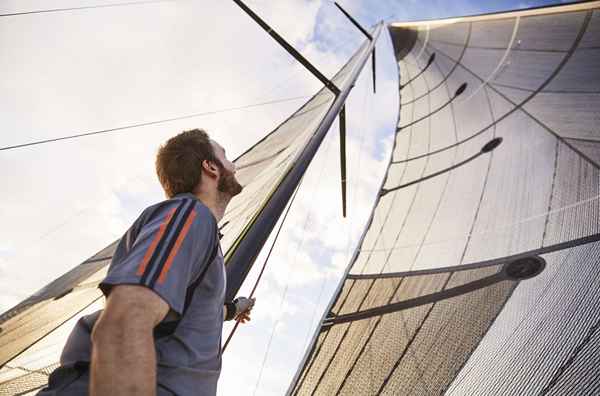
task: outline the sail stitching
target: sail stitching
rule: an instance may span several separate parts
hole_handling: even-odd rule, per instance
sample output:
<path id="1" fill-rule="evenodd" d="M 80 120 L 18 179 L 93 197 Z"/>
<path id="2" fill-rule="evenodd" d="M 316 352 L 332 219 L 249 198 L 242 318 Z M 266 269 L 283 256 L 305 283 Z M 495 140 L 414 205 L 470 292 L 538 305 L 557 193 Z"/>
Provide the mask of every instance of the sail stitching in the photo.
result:
<path id="1" fill-rule="evenodd" d="M 463 48 L 457 60 L 450 58 L 454 63 L 451 70 L 448 73 L 437 85 L 423 94 L 409 101 L 401 103 L 400 106 L 404 106 L 407 105 L 412 104 L 424 97 L 429 95 L 447 81 L 454 72 L 458 67 L 459 63 L 461 62 L 463 58 L 469 43 L 472 31 L 471 23 L 468 26 L 467 36 L 464 43 Z"/>
<path id="2" fill-rule="evenodd" d="M 489 259 L 471 263 L 454 266 L 434 268 L 422 270 L 415 270 L 407 272 L 394 272 L 366 274 L 349 274 L 346 279 L 377 279 L 399 277 L 414 276 L 447 272 L 450 268 L 455 271 L 459 271 L 491 266 L 525 257 L 541 255 L 556 252 L 561 250 L 568 249 L 600 241 L 600 232 L 592 235 L 547 246 L 493 259 Z"/>
<path id="3" fill-rule="evenodd" d="M 424 246 L 435 245 L 455 241 L 474 236 L 487 235 L 504 235 L 512 231 L 509 229 L 511 229 L 534 220 L 540 219 L 549 215 L 562 212 L 585 204 L 591 202 L 599 200 L 600 194 L 577 202 L 572 203 L 559 208 L 553 209 L 547 212 L 536 214 L 516 222 L 506 224 L 494 229 L 485 229 L 481 231 L 473 233 L 458 235 L 456 235 L 452 238 L 443 239 L 424 243 Z M 405 244 L 388 249 L 365 249 L 360 251 L 367 252 L 382 252 L 392 250 L 397 250 L 419 246 L 419 244 Z M 503 229 L 508 229 L 503 232 L 496 232 Z"/>
<path id="4" fill-rule="evenodd" d="M 448 176 L 445 181 L 444 186 L 437 203 L 433 216 L 432 216 L 427 229 L 423 236 L 412 263 L 411 264 L 411 270 L 416 262 L 421 252 L 425 241 L 431 230 L 434 221 L 438 213 L 450 182 L 450 176 Z M 458 131 L 454 109 L 454 104 L 450 104 L 450 112 L 452 119 L 452 123 L 454 131 L 454 135 L 455 141 L 458 141 Z M 457 149 L 454 154 L 453 160 L 455 162 L 459 151 Z M 445 83 L 447 94 L 450 95 L 449 85 Z M 436 65 L 441 75 L 441 70 L 437 64 Z M 436 53 L 432 53 L 431 57 L 432 56 Z M 424 80 L 426 79 L 424 75 Z"/>
<path id="5" fill-rule="evenodd" d="M 514 106 L 514 107 L 502 116 L 497 119 L 495 123 L 498 123 L 516 111 L 520 110 L 529 117 L 545 129 L 549 133 L 556 138 L 560 140 L 585 160 L 595 167 L 600 168 L 598 164 L 586 155 L 566 141 L 564 138 L 526 110 L 523 106 L 527 103 L 540 92 L 556 77 L 572 56 L 586 31 L 591 19 L 592 11 L 588 11 L 576 38 L 573 44 L 551 75 L 529 96 L 517 104 L 503 93 L 494 87 L 493 84 L 489 86 L 494 92 L 498 94 Z M 466 71 L 481 81 L 484 80 L 469 68 L 460 62 L 458 64 Z M 438 52 L 449 59 L 455 61 L 451 56 L 438 48 L 431 46 Z M 486 128 L 492 127 L 489 124 Z"/>
<path id="6" fill-rule="evenodd" d="M 495 78 L 497 74 L 504 65 L 507 58 L 511 52 L 513 44 L 518 32 L 520 21 L 520 16 L 516 16 L 514 25 L 511 37 L 503 55 L 498 63 L 495 68 L 481 84 L 466 98 L 459 103 L 468 102 L 472 97 L 473 97 L 484 87 L 493 79 Z"/>

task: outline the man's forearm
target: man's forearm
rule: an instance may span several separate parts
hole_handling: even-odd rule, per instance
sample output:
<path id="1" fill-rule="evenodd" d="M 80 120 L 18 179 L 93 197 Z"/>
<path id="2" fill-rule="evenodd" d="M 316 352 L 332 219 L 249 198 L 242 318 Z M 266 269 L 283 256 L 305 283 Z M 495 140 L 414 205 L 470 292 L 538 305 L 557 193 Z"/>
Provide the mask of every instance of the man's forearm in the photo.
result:
<path id="1" fill-rule="evenodd" d="M 142 332 L 125 323 L 113 324 L 107 324 L 100 321 L 94 329 L 91 368 L 90 395 L 94 396 L 107 395 L 115 396 L 128 395 L 155 395 L 157 383 L 156 378 L 156 358 L 152 332 Z"/>

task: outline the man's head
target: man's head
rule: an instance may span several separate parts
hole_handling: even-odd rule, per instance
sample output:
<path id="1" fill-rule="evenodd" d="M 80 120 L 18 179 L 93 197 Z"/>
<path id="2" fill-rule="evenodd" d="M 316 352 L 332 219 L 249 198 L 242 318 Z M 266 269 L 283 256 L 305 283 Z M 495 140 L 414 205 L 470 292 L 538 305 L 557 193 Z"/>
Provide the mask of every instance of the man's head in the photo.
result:
<path id="1" fill-rule="evenodd" d="M 235 165 L 227 159 L 224 149 L 216 142 L 210 139 L 205 131 L 198 129 L 193 129 L 181 133 L 173 137 L 160 147 L 156 159 L 156 169 L 159 180 L 169 198 L 181 193 L 191 193 L 195 194 L 203 190 L 216 190 L 217 194 L 229 198 L 238 194 L 242 191 L 242 187 L 235 178 Z"/>

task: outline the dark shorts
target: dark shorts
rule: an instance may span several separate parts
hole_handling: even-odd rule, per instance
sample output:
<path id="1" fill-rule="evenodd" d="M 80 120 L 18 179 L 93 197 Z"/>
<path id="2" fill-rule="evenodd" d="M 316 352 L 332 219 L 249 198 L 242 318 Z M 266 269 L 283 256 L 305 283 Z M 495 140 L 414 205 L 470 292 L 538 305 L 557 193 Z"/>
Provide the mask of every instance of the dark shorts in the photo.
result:
<path id="1" fill-rule="evenodd" d="M 89 393 L 89 364 L 81 364 L 79 365 L 71 365 L 59 367 L 50 374 L 48 386 L 39 392 L 36 396 L 87 396 Z M 175 394 L 159 384 L 157 390 L 157 396 L 175 396 Z"/>
<path id="2" fill-rule="evenodd" d="M 56 369 L 50 374 L 49 379 L 48 386 L 42 390 L 36 395 L 40 396 L 48 396 L 69 395 L 86 396 L 88 395 L 89 377 L 89 371 L 86 366 L 72 365 L 62 366 Z"/>

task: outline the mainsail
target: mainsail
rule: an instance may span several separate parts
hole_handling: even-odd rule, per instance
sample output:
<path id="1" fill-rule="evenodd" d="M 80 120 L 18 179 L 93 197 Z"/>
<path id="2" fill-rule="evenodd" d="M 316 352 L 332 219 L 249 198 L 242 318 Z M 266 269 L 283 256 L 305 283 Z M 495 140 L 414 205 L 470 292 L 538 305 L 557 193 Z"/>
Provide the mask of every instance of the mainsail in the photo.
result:
<path id="1" fill-rule="evenodd" d="M 279 217 L 312 157 L 341 109 L 355 81 L 374 48 L 374 39 L 365 41 L 351 58 L 330 81 L 340 92 L 332 92 L 329 86 L 322 89 L 299 109 L 273 131 L 234 161 L 238 170 L 236 176 L 244 188 L 243 192 L 232 200 L 220 224 L 220 230 L 224 235 L 221 241 L 228 271 L 232 268 L 231 258 L 241 250 L 240 245 L 262 216 L 271 227 L 263 223 L 258 231 L 263 244 Z M 105 275 L 117 242 L 114 242 L 15 307 L 0 316 L 0 396 L 29 393 L 46 385 L 49 373 L 58 366 L 60 352 L 72 327 L 81 316 L 103 307 L 103 297 L 97 286 Z M 249 253 L 241 252 L 246 273 L 256 257 L 255 253 Z M 268 205 L 280 206 L 280 212 L 263 213 Z M 282 193 L 282 186 L 290 177 L 289 194 Z M 372 33 L 375 39 L 381 29 L 381 23 Z M 258 245 L 255 237 L 252 248 L 258 251 L 262 245 Z M 233 279 L 238 286 L 244 279 Z M 275 194 L 279 201 L 273 204 Z M 228 288 L 228 294 L 236 292 Z"/>
<path id="2" fill-rule="evenodd" d="M 600 394 L 600 308 L 600 216 L 600 143 L 597 124 L 600 105 L 600 1 L 558 6 L 443 20 L 389 24 L 389 29 L 398 63 L 401 102 L 394 146 L 388 169 L 368 226 L 336 294 L 326 312 L 288 393 L 294 395 L 374 394 L 413 395 Z"/>

